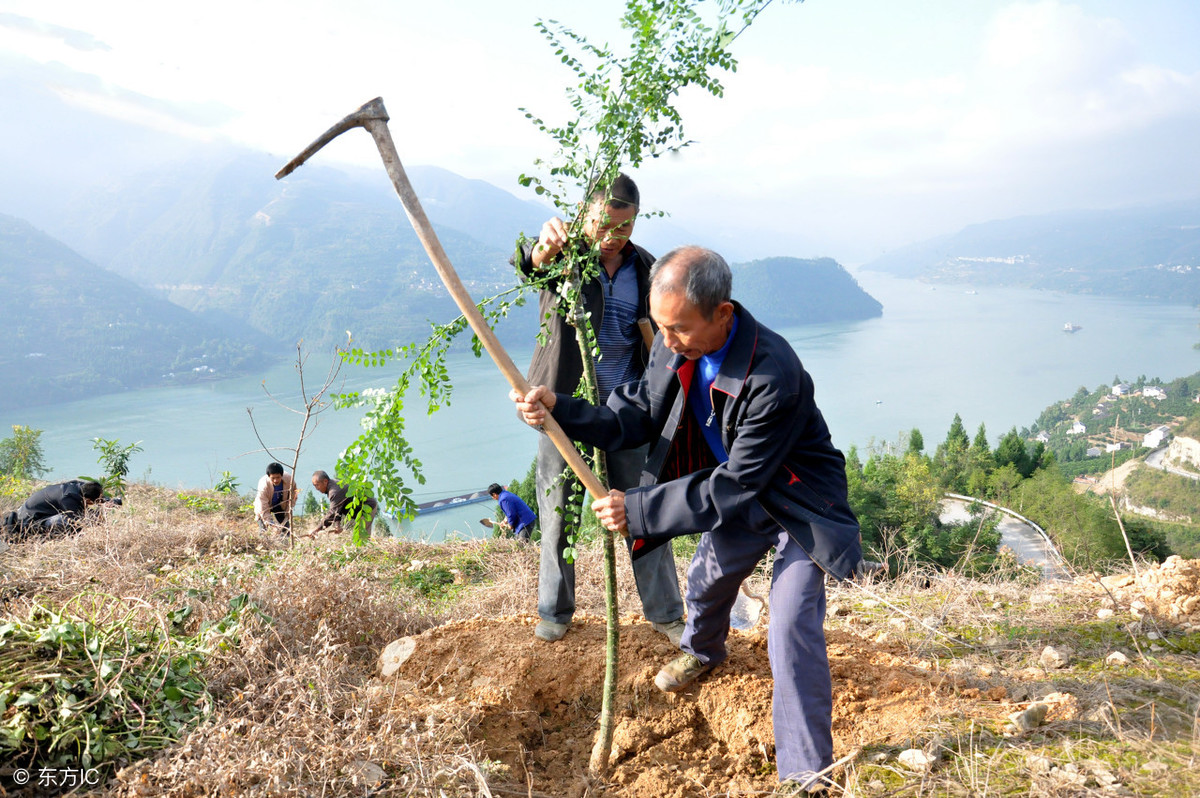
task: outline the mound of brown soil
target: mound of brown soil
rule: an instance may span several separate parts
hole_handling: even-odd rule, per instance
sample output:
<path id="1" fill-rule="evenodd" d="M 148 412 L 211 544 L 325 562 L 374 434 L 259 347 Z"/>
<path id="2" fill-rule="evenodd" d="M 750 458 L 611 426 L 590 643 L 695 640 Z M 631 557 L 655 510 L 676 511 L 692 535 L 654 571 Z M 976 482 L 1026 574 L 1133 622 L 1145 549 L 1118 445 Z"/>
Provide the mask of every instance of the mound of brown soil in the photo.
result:
<path id="1" fill-rule="evenodd" d="M 435 628 L 415 638 L 415 652 L 395 675 L 409 708 L 442 720 L 453 716 L 468 725 L 470 738 L 489 759 L 504 763 L 513 781 L 537 795 L 582 795 L 590 790 L 586 773 L 600 709 L 605 629 L 602 618 L 578 616 L 565 639 L 549 645 L 533 638 L 533 616 L 456 622 Z M 730 633 L 729 660 L 694 687 L 678 695 L 664 695 L 652 685 L 658 669 L 678 653 L 638 615 L 621 620 L 617 718 L 609 779 L 624 795 L 666 797 L 769 794 L 775 784 L 771 706 L 772 685 L 764 630 Z M 841 757 L 866 744 L 905 745 L 936 719 L 954 713 L 997 719 L 1007 710 L 949 677 L 906 664 L 901 651 L 833 630 L 828 639 L 834 690 L 835 756 Z M 1000 688 L 988 691 L 993 700 L 1004 697 Z"/>

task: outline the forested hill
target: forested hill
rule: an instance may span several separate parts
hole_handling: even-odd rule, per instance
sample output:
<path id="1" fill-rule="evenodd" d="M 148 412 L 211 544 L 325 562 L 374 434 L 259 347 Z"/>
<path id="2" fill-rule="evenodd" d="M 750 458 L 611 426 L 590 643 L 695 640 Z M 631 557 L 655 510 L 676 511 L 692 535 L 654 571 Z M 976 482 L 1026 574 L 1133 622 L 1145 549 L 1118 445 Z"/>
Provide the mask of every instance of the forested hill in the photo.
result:
<path id="1" fill-rule="evenodd" d="M 345 343 L 349 330 L 357 344 L 371 349 L 397 346 L 427 335 L 430 321 L 447 322 L 458 314 L 381 170 L 351 174 L 312 164 L 279 182 L 273 178 L 279 159 L 251 152 L 216 152 L 111 186 L 107 210 L 92 197 L 80 197 L 68 205 L 56 229 L 102 265 L 155 291 L 189 310 L 225 313 L 287 347 L 299 339 L 316 348 Z M 483 298 L 516 283 L 507 261 L 518 232 L 540 228 L 542 212 L 495 187 L 438 170 L 413 169 L 413 178 L 446 250 L 472 296 Z M 500 226 L 510 227 L 505 244 L 500 245 Z M 453 227 L 440 223 L 449 216 L 458 219 Z M 534 311 L 526 323 L 532 336 Z M 482 208 L 493 208 L 491 222 Z"/>
<path id="2" fill-rule="evenodd" d="M 769 326 L 779 327 L 839 321 L 852 321 L 882 316 L 882 304 L 864 291 L 854 278 L 836 261 L 830 258 L 802 259 L 791 257 L 775 257 L 732 266 L 734 298 L 741 302 L 761 321 Z"/>
<path id="3" fill-rule="evenodd" d="M 969 226 L 957 233 L 902 248 L 863 266 L 867 269 L 931 281 L 998 285 L 1193 303 L 1200 301 L 1200 199 L 1188 202 L 1128 209 L 1079 211 L 1002 220 Z"/>
<path id="4" fill-rule="evenodd" d="M 143 385 L 230 376 L 265 364 L 252 332 L 206 321 L 121 277 L 92 264 L 61 243 L 19 219 L 0 214 L 0 294 L 4 299 L 6 345 L 0 349 L 0 409 L 52 403 Z"/>

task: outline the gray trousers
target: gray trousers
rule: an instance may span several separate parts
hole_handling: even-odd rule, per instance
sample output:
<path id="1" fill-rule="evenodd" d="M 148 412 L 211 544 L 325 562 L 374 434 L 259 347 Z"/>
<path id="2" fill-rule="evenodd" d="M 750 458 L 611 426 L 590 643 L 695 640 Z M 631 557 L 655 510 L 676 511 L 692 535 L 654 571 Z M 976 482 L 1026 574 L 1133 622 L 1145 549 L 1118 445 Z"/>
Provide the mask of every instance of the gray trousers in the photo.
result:
<path id="1" fill-rule="evenodd" d="M 755 502 L 741 527 L 703 533 L 689 568 L 687 596 L 688 616 L 680 647 L 706 663 L 717 665 L 727 657 L 726 642 L 730 624 L 730 614 L 741 584 L 771 547 L 776 547 L 769 601 L 768 655 L 773 678 L 773 719 L 779 780 L 794 779 L 802 782 L 832 764 L 832 690 L 824 630 L 826 603 L 824 574 L 805 551 Z"/>
<path id="2" fill-rule="evenodd" d="M 558 479 L 567 465 L 547 435 L 540 434 L 536 475 L 539 522 L 542 536 L 538 594 L 538 613 L 542 619 L 558 623 L 569 623 L 575 611 L 575 564 L 565 562 L 562 555 L 567 543 L 562 516 L 558 510 L 566 504 L 566 481 Z M 663 624 L 683 617 L 683 605 L 671 545 L 664 545 L 631 563 L 645 618 L 650 621 Z M 638 484 L 648 447 L 607 452 L 610 487 L 624 491 Z"/>

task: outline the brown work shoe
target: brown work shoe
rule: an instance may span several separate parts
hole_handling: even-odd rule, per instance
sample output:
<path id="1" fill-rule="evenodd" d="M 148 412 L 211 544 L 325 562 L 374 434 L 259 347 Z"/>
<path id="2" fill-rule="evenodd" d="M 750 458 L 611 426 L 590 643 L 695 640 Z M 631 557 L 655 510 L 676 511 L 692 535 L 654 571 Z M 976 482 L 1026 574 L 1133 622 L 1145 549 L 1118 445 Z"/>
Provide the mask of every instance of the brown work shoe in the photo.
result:
<path id="1" fill-rule="evenodd" d="M 810 783 L 806 784 L 793 780 L 788 780 L 781 783 L 776 791 L 772 794 L 773 798 L 809 798 L 813 796 L 827 796 L 829 791 L 826 785 L 819 780 L 815 780 Z"/>
<path id="2" fill-rule="evenodd" d="M 665 635 L 674 647 L 679 648 L 681 640 L 686 624 L 685 620 L 681 617 L 673 621 L 663 623 L 651 622 L 651 625 L 654 630 Z"/>
<path id="3" fill-rule="evenodd" d="M 547 642 L 556 642 L 564 637 L 569 627 L 569 624 L 561 624 L 543 619 L 540 620 L 535 629 L 535 635 L 537 638 Z"/>
<path id="4" fill-rule="evenodd" d="M 703 663 L 693 654 L 685 653 L 673 660 L 661 669 L 655 678 L 655 686 L 663 692 L 673 693 L 681 690 L 711 669 L 711 666 Z"/>

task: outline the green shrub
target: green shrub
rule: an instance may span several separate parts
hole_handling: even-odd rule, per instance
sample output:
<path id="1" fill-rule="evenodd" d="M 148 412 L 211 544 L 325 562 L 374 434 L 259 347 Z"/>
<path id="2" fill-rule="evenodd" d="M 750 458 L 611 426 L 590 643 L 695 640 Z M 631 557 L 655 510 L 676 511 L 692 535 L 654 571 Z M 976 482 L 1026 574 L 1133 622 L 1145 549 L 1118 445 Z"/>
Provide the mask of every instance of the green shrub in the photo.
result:
<path id="1" fill-rule="evenodd" d="M 12 425 L 13 436 L 0 440 L 0 475 L 6 475 L 25 480 L 41 478 L 49 471 L 44 462 L 44 455 L 40 441 L 43 430 L 17 425 Z"/>

